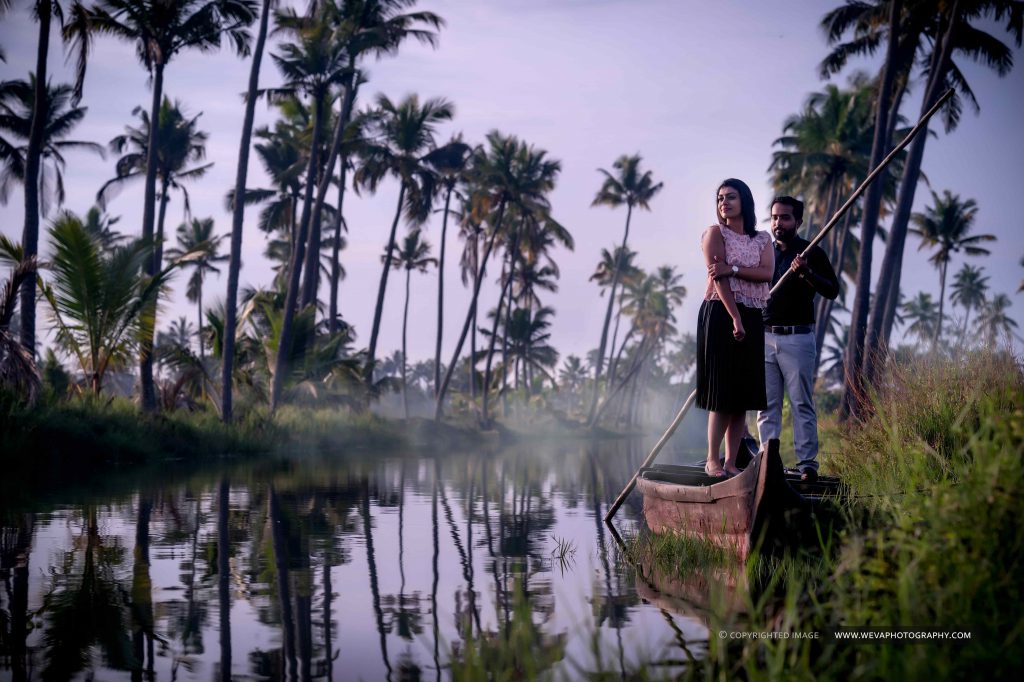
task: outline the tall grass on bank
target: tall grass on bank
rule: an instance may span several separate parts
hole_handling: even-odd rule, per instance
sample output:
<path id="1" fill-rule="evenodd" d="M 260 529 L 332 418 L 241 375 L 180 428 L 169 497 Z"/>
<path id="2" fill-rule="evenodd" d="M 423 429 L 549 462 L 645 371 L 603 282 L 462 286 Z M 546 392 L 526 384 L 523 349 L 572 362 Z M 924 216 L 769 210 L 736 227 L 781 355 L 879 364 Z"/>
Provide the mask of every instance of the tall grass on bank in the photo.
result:
<path id="1" fill-rule="evenodd" d="M 692 679 L 898 679 L 903 680 L 1018 679 L 1024 668 L 1024 616 L 1022 612 L 1024 559 L 1024 386 L 1019 365 L 1007 355 L 976 355 L 958 362 L 930 360 L 895 369 L 891 383 L 873 399 L 873 416 L 838 436 L 843 444 L 828 464 L 849 482 L 853 495 L 848 512 L 852 520 L 826 580 L 808 580 L 795 570 L 766 592 L 783 595 L 752 610 L 748 621 L 721 614 L 711 630 L 818 632 L 819 639 L 710 639 L 708 657 L 701 667 L 687 671 Z M 970 640 L 880 641 L 853 643 L 827 638 L 827 631 L 851 627 L 897 627 L 970 630 Z"/>
<path id="2" fill-rule="evenodd" d="M 29 459 L 42 459 L 59 466 L 108 463 L 123 464 L 156 459 L 201 457 L 215 455 L 245 453 L 268 449 L 281 439 L 281 431 L 262 416 L 254 414 L 229 426 L 223 425 L 216 414 L 210 411 L 190 412 L 179 411 L 148 415 L 140 412 L 136 404 L 123 398 L 85 395 L 66 400 L 50 396 L 29 407 L 9 394 L 0 391 L 0 462 L 5 467 L 17 466 Z"/>

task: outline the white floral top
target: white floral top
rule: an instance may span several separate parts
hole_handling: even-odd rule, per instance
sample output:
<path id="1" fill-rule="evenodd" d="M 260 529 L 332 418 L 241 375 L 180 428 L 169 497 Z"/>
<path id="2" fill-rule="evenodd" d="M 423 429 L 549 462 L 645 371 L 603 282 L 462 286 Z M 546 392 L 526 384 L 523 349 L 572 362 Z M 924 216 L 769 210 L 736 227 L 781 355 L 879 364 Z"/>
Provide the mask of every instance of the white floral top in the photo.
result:
<path id="1" fill-rule="evenodd" d="M 719 224 L 709 227 L 702 235 L 702 241 L 708 230 L 718 229 L 722 235 L 725 242 L 726 264 L 741 267 L 756 267 L 759 263 L 763 249 L 771 244 L 771 237 L 767 231 L 757 231 L 754 237 L 750 237 L 743 233 L 738 233 L 724 225 Z M 770 287 L 768 282 L 753 282 L 737 277 L 726 278 L 731 286 L 736 302 L 749 307 L 761 309 L 765 308 Z M 709 274 L 704 300 L 715 300 L 719 298 L 714 286 L 714 279 Z"/>

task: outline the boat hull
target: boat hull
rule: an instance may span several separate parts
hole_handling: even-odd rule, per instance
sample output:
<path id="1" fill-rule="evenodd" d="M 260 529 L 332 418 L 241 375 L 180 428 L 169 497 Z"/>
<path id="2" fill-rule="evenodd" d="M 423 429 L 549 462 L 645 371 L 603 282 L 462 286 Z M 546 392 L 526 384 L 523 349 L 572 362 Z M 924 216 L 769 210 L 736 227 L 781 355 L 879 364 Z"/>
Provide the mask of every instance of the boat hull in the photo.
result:
<path id="1" fill-rule="evenodd" d="M 803 499 L 786 483 L 777 445 L 756 454 L 746 469 L 738 475 L 719 482 L 700 473 L 688 472 L 667 473 L 657 468 L 644 469 L 637 481 L 637 488 L 643 496 L 643 512 L 648 526 L 654 534 L 677 533 L 703 539 L 721 547 L 745 560 L 749 555 L 767 517 L 780 508 L 803 505 Z"/>

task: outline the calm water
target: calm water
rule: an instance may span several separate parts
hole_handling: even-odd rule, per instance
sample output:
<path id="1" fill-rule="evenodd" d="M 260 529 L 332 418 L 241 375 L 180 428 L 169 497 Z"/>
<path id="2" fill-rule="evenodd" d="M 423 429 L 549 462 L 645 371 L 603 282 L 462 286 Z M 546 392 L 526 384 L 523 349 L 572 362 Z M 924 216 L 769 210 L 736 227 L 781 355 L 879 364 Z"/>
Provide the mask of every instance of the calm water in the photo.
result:
<path id="1" fill-rule="evenodd" d="M 645 663 L 687 660 L 681 645 L 700 656 L 709 635 L 701 618 L 660 607 L 668 603 L 640 585 L 601 518 L 650 446 L 649 442 L 531 444 L 488 452 L 397 456 L 372 454 L 302 455 L 212 466 L 186 473 L 171 461 L 150 477 L 103 480 L 104 493 L 48 491 L 24 509 L 1 501 L 0 679 L 148 679 L 173 680 L 274 679 L 376 680 L 448 678 L 447 661 L 471 641 L 494 647 L 510 632 L 528 633 L 537 663 L 573 680 L 598 669 L 618 675 Z M 638 510 L 627 505 L 617 514 L 616 526 L 625 533 L 636 529 Z"/>

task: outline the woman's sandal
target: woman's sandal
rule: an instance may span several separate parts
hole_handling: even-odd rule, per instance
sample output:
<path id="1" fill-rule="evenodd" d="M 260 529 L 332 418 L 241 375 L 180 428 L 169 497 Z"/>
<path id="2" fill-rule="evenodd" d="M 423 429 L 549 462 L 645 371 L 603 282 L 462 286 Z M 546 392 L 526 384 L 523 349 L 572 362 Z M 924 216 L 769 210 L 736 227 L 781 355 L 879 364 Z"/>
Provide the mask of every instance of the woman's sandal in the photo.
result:
<path id="1" fill-rule="evenodd" d="M 705 464 L 704 469 L 705 473 L 708 477 L 722 479 L 726 479 L 732 475 L 723 468 L 721 468 L 716 471 L 709 470 L 708 464 Z"/>

